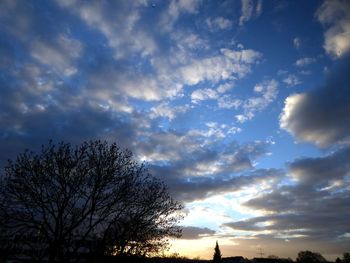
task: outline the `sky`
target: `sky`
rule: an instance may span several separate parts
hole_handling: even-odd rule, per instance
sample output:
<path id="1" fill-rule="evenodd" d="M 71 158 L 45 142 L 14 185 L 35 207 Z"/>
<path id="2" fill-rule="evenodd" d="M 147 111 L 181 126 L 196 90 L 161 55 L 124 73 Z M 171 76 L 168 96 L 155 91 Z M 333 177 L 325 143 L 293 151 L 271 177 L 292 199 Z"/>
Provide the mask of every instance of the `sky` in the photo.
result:
<path id="1" fill-rule="evenodd" d="M 350 249 L 350 1 L 342 0 L 291 0 L 163 0 L 103 1 L 53 0 L 47 1 L 1 0 L 0 8 L 0 166 L 26 149 L 37 150 L 50 139 L 78 144 L 86 140 L 99 139 L 113 142 L 132 151 L 136 160 L 146 163 L 151 173 L 165 181 L 173 197 L 184 204 L 183 237 L 173 241 L 170 252 L 190 257 L 212 258 L 217 240 L 223 256 L 257 257 L 260 249 L 266 254 L 295 258 L 300 250 L 316 251 L 332 260 Z"/>

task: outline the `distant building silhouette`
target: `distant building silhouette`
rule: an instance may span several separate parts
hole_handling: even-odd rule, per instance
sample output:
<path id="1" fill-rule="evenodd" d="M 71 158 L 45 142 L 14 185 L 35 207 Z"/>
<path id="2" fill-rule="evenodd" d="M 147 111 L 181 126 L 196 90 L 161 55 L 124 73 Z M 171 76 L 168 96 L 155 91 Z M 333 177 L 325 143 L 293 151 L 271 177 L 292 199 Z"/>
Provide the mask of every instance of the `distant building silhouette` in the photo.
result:
<path id="1" fill-rule="evenodd" d="M 233 257 L 226 257 L 222 258 L 222 262 L 225 263 L 246 263 L 247 261 L 246 259 L 241 256 L 235 256 Z"/>

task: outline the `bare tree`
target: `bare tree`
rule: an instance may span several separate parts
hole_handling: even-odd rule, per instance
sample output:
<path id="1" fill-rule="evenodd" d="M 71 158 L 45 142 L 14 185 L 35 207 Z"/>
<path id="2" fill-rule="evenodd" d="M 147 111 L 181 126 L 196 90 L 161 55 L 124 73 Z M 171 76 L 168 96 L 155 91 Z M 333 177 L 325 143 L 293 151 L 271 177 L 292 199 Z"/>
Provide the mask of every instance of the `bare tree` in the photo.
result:
<path id="1" fill-rule="evenodd" d="M 1 222 L 5 229 L 9 240 L 13 237 L 21 237 L 22 251 L 29 251 L 32 257 L 35 250 L 39 259 L 45 257 L 51 262 L 65 262 L 78 259 L 78 255 L 92 253 L 96 255 L 115 254 L 132 254 L 145 255 L 159 251 L 167 245 L 166 237 L 179 237 L 180 231 L 177 224 L 181 218 L 181 213 L 182 206 L 168 195 L 167 189 L 163 183 L 150 175 L 142 164 L 135 162 L 130 151 L 120 149 L 117 145 L 99 141 L 90 141 L 76 147 L 64 142 L 55 145 L 51 141 L 47 147 L 43 146 L 40 155 L 28 151 L 19 155 L 14 162 L 10 161 L 1 180 L 0 205 Z"/>

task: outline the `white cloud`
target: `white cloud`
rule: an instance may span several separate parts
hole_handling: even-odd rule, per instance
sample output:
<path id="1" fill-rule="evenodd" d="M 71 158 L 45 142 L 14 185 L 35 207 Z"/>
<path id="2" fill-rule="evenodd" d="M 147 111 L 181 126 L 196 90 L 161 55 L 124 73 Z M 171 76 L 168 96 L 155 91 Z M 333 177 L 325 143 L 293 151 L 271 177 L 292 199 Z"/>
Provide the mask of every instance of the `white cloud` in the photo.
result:
<path id="1" fill-rule="evenodd" d="M 233 79 L 237 78 L 241 78 L 250 72 L 251 68 L 251 64 L 257 62 L 261 58 L 262 54 L 253 50 L 243 50 L 237 51 L 226 49 L 221 49 L 221 54 L 213 57 L 206 58 L 199 60 L 193 60 L 192 63 L 179 69 L 185 84 L 190 85 L 195 85 L 203 81 L 210 81 L 215 83 L 221 80 Z"/>
<path id="2" fill-rule="evenodd" d="M 192 92 L 191 97 L 191 99 L 193 103 L 197 103 L 200 101 L 213 99 L 217 99 L 218 97 L 218 95 L 216 91 L 212 89 L 206 88 L 208 89 L 198 89 Z"/>
<path id="3" fill-rule="evenodd" d="M 208 25 L 209 29 L 213 31 L 221 29 L 222 30 L 226 29 L 230 29 L 232 26 L 232 22 L 229 20 L 223 17 L 217 17 L 214 19 L 208 18 L 205 20 L 207 25 Z"/>
<path id="4" fill-rule="evenodd" d="M 293 74 L 289 74 L 288 76 L 283 79 L 284 80 L 282 81 L 290 87 L 295 86 L 301 84 L 301 82 L 298 77 Z"/>
<path id="5" fill-rule="evenodd" d="M 190 154 L 197 150 L 199 146 L 196 142 L 190 135 L 173 133 L 169 132 L 154 132 L 149 134 L 147 141 L 142 141 L 138 143 L 137 155 L 142 156 L 149 162 L 170 161 L 178 161 L 182 159 L 184 154 Z"/>
<path id="6" fill-rule="evenodd" d="M 254 5 L 254 1 L 252 0 L 241 0 L 241 15 L 239 21 L 239 25 L 242 26 L 247 22 L 253 17 L 259 17 L 262 13 L 263 7 L 262 9 L 263 2 L 264 1 L 260 0 L 257 1 L 255 7 Z"/>
<path id="7" fill-rule="evenodd" d="M 296 66 L 301 67 L 311 64 L 316 62 L 316 60 L 317 59 L 308 57 L 305 57 L 298 59 L 295 63 Z"/>
<path id="8" fill-rule="evenodd" d="M 244 112 L 243 114 L 239 114 L 235 116 L 238 122 L 242 123 L 253 118 L 255 116 L 256 112 L 262 111 L 264 109 L 271 103 L 276 99 L 278 92 L 278 83 L 276 80 L 272 79 L 272 80 L 262 82 L 262 83 L 258 84 L 254 87 L 254 91 L 261 96 L 259 96 L 254 97 L 250 98 L 243 102 L 242 107 L 243 105 Z"/>
<path id="9" fill-rule="evenodd" d="M 32 43 L 30 48 L 31 56 L 41 63 L 51 67 L 58 73 L 67 76 L 73 75 L 78 71 L 74 65 L 75 60 L 80 57 L 82 50 L 82 44 L 78 40 L 72 39 L 65 35 L 60 35 L 52 42 L 37 40 Z"/>
<path id="10" fill-rule="evenodd" d="M 181 87 L 175 85 L 168 88 L 170 89 L 163 88 L 161 84 L 158 80 L 153 78 L 152 76 L 148 77 L 144 77 L 136 76 L 138 77 L 132 81 L 130 78 L 124 79 L 122 83 L 120 83 L 125 94 L 131 97 L 147 100 L 149 101 L 154 100 L 160 100 L 164 98 L 168 98 L 173 97 L 177 95 L 179 90 L 181 90 Z"/>
<path id="11" fill-rule="evenodd" d="M 175 106 L 171 106 L 167 103 L 162 103 L 154 107 L 153 107 L 149 110 L 151 111 L 150 115 L 150 118 L 156 118 L 160 117 L 167 118 L 170 120 L 173 120 L 179 114 L 184 113 L 189 109 L 189 105 Z"/>
<path id="12" fill-rule="evenodd" d="M 287 74 L 289 72 L 286 70 L 278 70 L 277 75 L 279 75 L 279 76 Z"/>
<path id="13" fill-rule="evenodd" d="M 198 12 L 198 8 L 201 2 L 201 0 L 172 0 L 169 5 L 166 11 L 162 15 L 160 26 L 163 30 L 167 31 L 171 31 L 172 30 L 175 23 L 178 19 L 181 14 L 184 13 L 189 13 L 194 14 Z"/>
<path id="14" fill-rule="evenodd" d="M 122 2 L 121 1 L 113 2 L 108 5 L 106 5 L 101 2 L 80 2 L 74 0 L 70 1 L 56 1 L 61 6 L 67 8 L 77 15 L 88 25 L 98 30 L 106 37 L 108 44 L 114 51 L 114 55 L 116 59 L 122 58 L 130 54 L 138 54 L 142 56 L 148 56 L 154 53 L 157 47 L 155 42 L 151 36 L 143 29 L 139 27 L 135 27 L 140 18 L 139 11 L 139 7 L 144 6 L 145 5 L 144 1 L 140 1 Z M 118 12 L 110 12 L 114 9 L 118 10 Z"/>
<path id="15" fill-rule="evenodd" d="M 220 93 L 224 93 L 232 89 L 233 87 L 234 89 L 234 83 L 232 82 L 227 82 L 223 84 L 222 84 L 217 87 L 217 92 Z"/>
<path id="16" fill-rule="evenodd" d="M 241 107 L 242 102 L 241 100 L 233 98 L 228 95 L 225 95 L 218 98 L 218 107 L 220 108 L 229 109 L 233 109 L 231 108 L 238 109 L 240 105 Z"/>
<path id="17" fill-rule="evenodd" d="M 232 72 L 229 63 L 225 58 L 221 56 L 216 56 L 218 57 L 213 57 L 200 60 L 194 61 L 190 65 L 182 67 L 180 70 L 182 76 L 185 84 L 191 85 L 195 85 L 205 80 L 209 80 L 213 82 L 217 82 L 222 79 L 226 79 L 230 78 Z"/>
<path id="18" fill-rule="evenodd" d="M 216 122 L 209 122 L 205 124 L 208 128 L 209 129 L 201 134 L 205 137 L 225 138 L 225 135 L 226 137 L 224 130 L 228 127 L 225 125 L 221 125 Z"/>
<path id="19" fill-rule="evenodd" d="M 176 46 L 179 50 L 175 52 L 178 53 L 183 52 L 184 54 L 182 55 L 188 56 L 188 50 L 193 51 L 191 50 L 204 49 L 209 49 L 209 45 L 207 40 L 202 38 L 197 34 L 191 33 L 193 32 L 182 31 L 178 31 L 170 34 L 171 38 L 176 42 Z M 178 56 L 177 53 L 176 56 Z"/>
<path id="20" fill-rule="evenodd" d="M 310 75 L 312 72 L 309 70 L 300 70 L 299 73 L 303 75 Z"/>
<path id="21" fill-rule="evenodd" d="M 241 16 L 239 20 L 239 25 L 242 26 L 243 24 L 251 19 L 253 12 L 254 5 L 252 0 L 241 0 L 241 12 L 242 12 Z"/>
<path id="22" fill-rule="evenodd" d="M 179 133 L 172 131 L 161 132 L 149 131 L 144 134 L 147 139 L 137 142 L 136 156 L 140 158 L 152 162 L 161 162 L 168 161 L 170 166 L 179 161 L 177 165 L 178 169 L 170 172 L 175 174 L 179 173 L 180 177 L 192 175 L 203 175 L 211 169 L 204 170 L 211 163 L 215 172 L 224 171 L 237 171 L 251 166 L 251 162 L 250 158 L 254 159 L 262 155 L 265 151 L 264 146 L 256 142 L 241 146 L 235 143 L 219 150 L 205 146 L 215 146 L 221 140 L 225 138 L 227 134 L 237 133 L 241 131 L 239 128 L 213 122 L 207 122 L 205 128 L 201 130 L 197 129 L 189 130 L 185 133 Z"/>
<path id="23" fill-rule="evenodd" d="M 111 98 L 110 99 L 109 94 L 99 93 L 94 93 L 84 92 L 81 96 L 84 94 L 88 100 L 90 105 L 98 109 L 102 109 L 108 111 L 112 110 L 113 112 L 126 113 L 131 114 L 135 111 L 132 105 L 128 103 L 128 102 L 125 98 L 119 97 L 115 97 Z M 93 94 L 95 96 L 90 96 Z"/>
<path id="24" fill-rule="evenodd" d="M 250 64 L 255 62 L 262 57 L 262 54 L 258 52 L 251 49 L 248 49 L 236 51 L 228 49 L 221 49 L 221 52 L 226 56 L 234 61 L 244 63 Z"/>
<path id="25" fill-rule="evenodd" d="M 256 16 L 260 16 L 261 15 L 263 10 L 262 5 L 263 7 L 263 0 L 258 0 L 257 3 L 256 8 L 255 12 L 256 10 Z"/>
<path id="26" fill-rule="evenodd" d="M 332 0 L 326 0 L 320 7 L 317 11 L 316 14 L 317 19 L 323 24 L 330 27 L 326 31 L 324 35 L 325 40 L 324 47 L 327 53 L 333 57 L 336 58 L 342 57 L 345 54 L 350 50 L 350 1 Z"/>
<path id="27" fill-rule="evenodd" d="M 197 10 L 201 2 L 201 0 L 173 0 L 170 5 L 169 10 L 170 10 L 170 14 L 174 16 L 178 15 L 179 12 L 184 11 L 188 12 L 189 13 L 197 13 L 198 10 Z"/>
<path id="28" fill-rule="evenodd" d="M 200 145 L 201 147 L 215 144 L 215 142 L 219 141 L 225 138 L 226 138 L 226 136 L 230 134 L 234 134 L 238 133 L 242 131 L 242 129 L 238 127 L 232 125 L 222 124 L 215 122 L 207 122 L 205 124 L 207 128 L 202 130 L 198 129 L 189 130 L 188 134 L 192 139 L 197 138 L 197 141 L 199 138 Z"/>
<path id="29" fill-rule="evenodd" d="M 149 74 L 143 74 L 132 71 L 122 71 L 112 63 L 111 64 L 107 64 L 91 73 L 90 72 L 88 84 L 89 92 L 102 99 L 109 100 L 107 99 L 113 100 L 117 98 L 118 102 L 120 97 L 129 97 L 149 101 L 159 101 L 168 98 L 173 98 L 180 95 L 182 90 L 182 85 L 173 80 L 167 73 L 165 78 L 162 73 L 157 75 Z"/>
<path id="30" fill-rule="evenodd" d="M 251 115 L 247 114 L 246 115 L 240 114 L 236 114 L 238 115 L 235 115 L 236 120 L 241 123 L 243 123 L 252 118 L 254 117 L 250 114 Z"/>

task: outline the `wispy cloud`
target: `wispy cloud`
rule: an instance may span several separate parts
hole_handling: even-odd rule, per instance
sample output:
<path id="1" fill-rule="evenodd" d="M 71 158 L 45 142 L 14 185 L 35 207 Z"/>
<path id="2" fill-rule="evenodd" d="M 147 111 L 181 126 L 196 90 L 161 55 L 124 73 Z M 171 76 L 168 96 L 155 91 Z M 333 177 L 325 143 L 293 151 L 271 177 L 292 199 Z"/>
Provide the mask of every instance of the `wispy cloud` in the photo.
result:
<path id="1" fill-rule="evenodd" d="M 77 73 L 77 69 L 74 64 L 74 60 L 78 59 L 81 55 L 82 51 L 82 44 L 77 40 L 75 40 L 64 35 L 60 35 L 51 43 L 37 40 L 32 42 L 30 52 L 33 58 L 34 58 L 44 65 L 51 67 L 59 74 L 69 76 Z"/>
<path id="2" fill-rule="evenodd" d="M 177 117 L 177 115 L 184 113 L 188 110 L 189 110 L 189 105 L 173 106 L 172 107 L 169 103 L 163 102 L 158 105 L 154 107 L 153 107 L 149 110 L 151 111 L 150 118 L 158 118 L 160 117 L 167 118 L 170 120 L 172 120 Z"/>
<path id="3" fill-rule="evenodd" d="M 278 82 L 273 79 L 271 80 L 263 82 L 254 86 L 254 92 L 259 95 L 251 98 L 250 98 L 243 102 L 242 106 L 244 110 L 244 113 L 235 116 L 238 122 L 242 123 L 253 118 L 256 113 L 264 109 L 271 103 L 276 99 L 278 92 Z"/>
<path id="4" fill-rule="evenodd" d="M 187 13 L 194 14 L 198 12 L 198 8 L 202 1 L 200 0 L 172 0 L 169 5 L 166 11 L 163 13 L 160 25 L 161 28 L 166 31 L 170 31 L 172 30 L 175 23 L 181 14 L 182 13 Z"/>
<path id="5" fill-rule="evenodd" d="M 139 8 L 145 5 L 145 1 L 133 1 L 132 4 L 128 4 L 122 1 L 110 5 L 104 4 L 100 5 L 94 2 L 86 2 L 82 3 L 77 1 L 57 1 L 58 4 L 63 7 L 76 14 L 89 26 L 96 29 L 106 37 L 108 44 L 114 51 L 114 56 L 117 58 L 121 58 L 133 53 L 139 54 L 141 56 L 146 56 L 155 52 L 157 47 L 155 42 L 151 35 L 146 33 L 148 29 L 136 26 L 140 18 Z M 111 10 L 118 10 L 118 12 L 114 12 Z"/>
<path id="6" fill-rule="evenodd" d="M 303 67 L 311 64 L 316 62 L 316 59 L 314 58 L 308 57 L 304 57 L 299 59 L 295 62 L 295 65 L 299 67 Z"/>
<path id="7" fill-rule="evenodd" d="M 239 25 L 242 26 L 251 19 L 251 18 L 260 16 L 262 12 L 263 8 L 262 6 L 264 1 L 258 0 L 255 5 L 254 1 L 255 2 L 254 0 L 241 0 L 241 15 L 239 21 Z"/>
<path id="8" fill-rule="evenodd" d="M 249 21 L 253 14 L 253 1 L 251 0 L 242 0 L 241 2 L 241 6 L 242 14 L 240 18 L 239 23 L 242 26 L 245 22 Z"/>
<path id="9" fill-rule="evenodd" d="M 302 83 L 297 76 L 293 74 L 290 74 L 286 76 L 283 80 L 283 81 L 287 86 L 292 87 L 298 85 Z"/>
<path id="10" fill-rule="evenodd" d="M 206 58 L 199 60 L 193 60 L 191 64 L 182 67 L 179 70 L 184 80 L 184 84 L 191 85 L 195 85 L 203 81 L 210 81 L 216 83 L 222 80 L 232 80 L 237 78 L 241 78 L 248 74 L 251 70 L 251 66 L 259 60 L 263 56 L 259 52 L 252 50 L 243 50 L 237 51 L 229 49 L 221 49 L 220 54 L 215 56 Z"/>
<path id="11" fill-rule="evenodd" d="M 295 37 L 293 40 L 293 44 L 296 49 L 300 49 L 302 45 L 302 41 L 300 37 Z"/>
<path id="12" fill-rule="evenodd" d="M 218 95 L 215 90 L 211 89 L 199 89 L 192 92 L 191 97 L 193 103 L 197 103 L 200 101 L 212 99 L 217 99 L 218 97 Z"/>
<path id="13" fill-rule="evenodd" d="M 215 18 L 207 18 L 205 21 L 209 28 L 209 29 L 213 31 L 218 30 L 222 30 L 229 29 L 232 27 L 232 23 L 230 20 L 223 17 L 217 17 Z"/>

